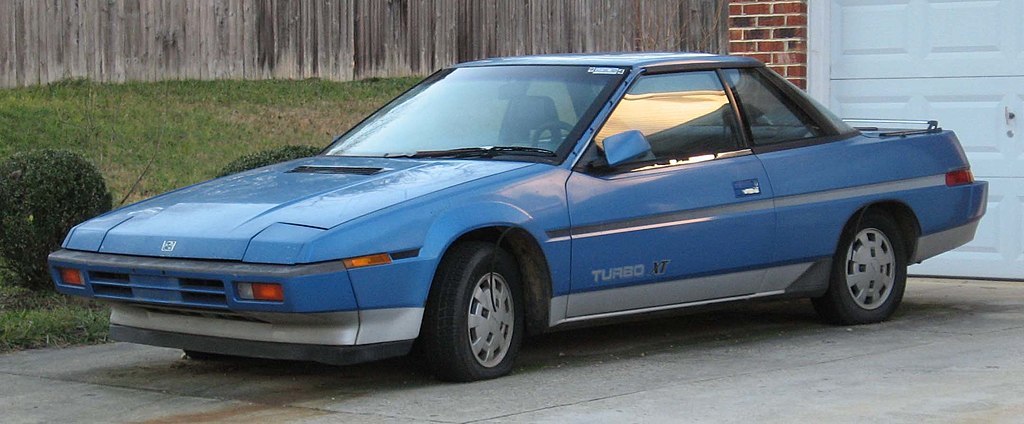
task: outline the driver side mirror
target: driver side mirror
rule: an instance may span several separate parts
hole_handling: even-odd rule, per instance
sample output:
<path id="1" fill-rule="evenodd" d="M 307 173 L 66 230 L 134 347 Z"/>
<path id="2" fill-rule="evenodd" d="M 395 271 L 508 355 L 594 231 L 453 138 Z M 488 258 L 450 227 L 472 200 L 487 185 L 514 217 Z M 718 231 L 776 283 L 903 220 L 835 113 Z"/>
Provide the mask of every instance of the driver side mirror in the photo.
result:
<path id="1" fill-rule="evenodd" d="M 616 166 L 642 157 L 652 155 L 651 147 L 645 136 L 638 130 L 628 130 L 605 138 L 603 142 L 603 147 L 605 158 L 609 166 Z"/>

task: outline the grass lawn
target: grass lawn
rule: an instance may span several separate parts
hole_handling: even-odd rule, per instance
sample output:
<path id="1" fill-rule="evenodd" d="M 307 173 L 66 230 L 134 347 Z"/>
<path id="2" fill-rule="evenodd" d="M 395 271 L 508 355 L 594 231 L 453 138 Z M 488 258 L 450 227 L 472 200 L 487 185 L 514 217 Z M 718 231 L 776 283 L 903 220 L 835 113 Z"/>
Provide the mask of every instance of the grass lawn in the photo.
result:
<path id="1" fill-rule="evenodd" d="M 171 81 L 154 83 L 98 84 L 80 80 L 29 88 L 0 90 L 0 158 L 19 151 L 42 148 L 61 148 L 81 152 L 98 166 L 108 181 L 116 206 L 151 162 L 151 167 L 127 202 L 135 201 L 213 177 L 222 166 L 244 154 L 272 147 L 293 144 L 324 146 L 383 104 L 417 82 L 419 78 L 395 78 L 340 83 L 318 80 L 290 81 Z"/>
<path id="2" fill-rule="evenodd" d="M 318 80 L 290 81 L 172 81 L 153 83 L 99 84 L 83 81 L 71 81 L 30 88 L 0 89 L 0 160 L 16 152 L 42 148 L 59 148 L 80 152 L 100 168 L 113 195 L 115 208 L 127 194 L 127 203 L 212 178 L 223 165 L 245 154 L 283 145 L 324 146 L 390 99 L 416 83 L 420 78 L 396 78 L 346 82 L 333 82 Z M 31 294 L 14 288 L 0 273 L 0 351 L 103 341 L 106 337 L 107 309 L 99 305 L 52 294 Z"/>
<path id="3" fill-rule="evenodd" d="M 22 289 L 5 285 L 0 287 L 0 352 L 33 348 L 104 342 L 107 338 L 109 319 L 109 309 L 95 302 L 72 298 L 53 293 L 32 293 Z"/>

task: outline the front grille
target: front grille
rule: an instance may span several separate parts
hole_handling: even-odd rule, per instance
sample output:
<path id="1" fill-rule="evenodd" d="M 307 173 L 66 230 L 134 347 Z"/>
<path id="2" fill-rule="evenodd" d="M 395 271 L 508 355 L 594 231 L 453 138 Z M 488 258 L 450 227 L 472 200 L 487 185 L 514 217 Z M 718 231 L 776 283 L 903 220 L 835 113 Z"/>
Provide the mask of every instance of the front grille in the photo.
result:
<path id="1" fill-rule="evenodd" d="M 96 280 L 100 280 L 114 282 L 121 282 L 125 283 L 129 282 L 130 278 L 128 274 L 119 273 L 101 272 L 95 271 L 90 273 L 91 278 Z"/>
<path id="2" fill-rule="evenodd" d="M 135 274 L 89 271 L 89 281 L 96 297 L 166 305 L 177 305 L 213 308 L 227 308 L 227 295 L 224 281 L 212 279 L 180 278 L 174 276 Z"/>
<path id="3" fill-rule="evenodd" d="M 132 298 L 132 291 L 130 287 L 106 284 L 97 284 L 93 284 L 94 293 L 98 296 L 116 297 L 125 298 Z"/>
<path id="4" fill-rule="evenodd" d="M 223 290 L 224 284 L 221 280 L 203 279 L 185 278 L 180 280 L 182 287 L 191 288 L 203 288 L 212 289 Z"/>

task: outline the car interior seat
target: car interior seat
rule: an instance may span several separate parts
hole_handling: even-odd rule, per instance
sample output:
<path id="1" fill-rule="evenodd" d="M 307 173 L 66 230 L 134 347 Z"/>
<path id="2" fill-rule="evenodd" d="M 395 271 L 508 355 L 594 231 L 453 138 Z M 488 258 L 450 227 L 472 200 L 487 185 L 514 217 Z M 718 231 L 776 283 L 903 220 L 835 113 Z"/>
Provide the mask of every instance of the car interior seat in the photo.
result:
<path id="1" fill-rule="evenodd" d="M 528 145 L 536 135 L 536 131 L 542 130 L 545 126 L 555 123 L 560 122 L 558 113 L 553 99 L 546 96 L 539 96 L 522 95 L 510 98 L 507 110 L 502 123 L 499 135 L 500 142 L 504 145 Z"/>

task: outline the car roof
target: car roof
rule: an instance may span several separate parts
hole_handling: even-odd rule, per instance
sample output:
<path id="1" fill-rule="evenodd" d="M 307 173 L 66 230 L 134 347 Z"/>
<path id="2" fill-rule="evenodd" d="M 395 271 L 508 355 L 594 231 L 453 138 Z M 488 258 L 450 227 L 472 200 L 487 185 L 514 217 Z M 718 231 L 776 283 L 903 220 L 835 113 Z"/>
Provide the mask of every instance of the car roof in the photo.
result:
<path id="1" fill-rule="evenodd" d="M 764 66 L 761 62 L 751 58 L 740 56 L 717 55 L 702 53 L 668 52 L 622 52 L 620 53 L 599 53 L 553 54 L 492 58 L 462 63 L 454 67 L 470 67 L 512 65 L 571 65 L 643 68 L 667 66 L 736 67 Z"/>

